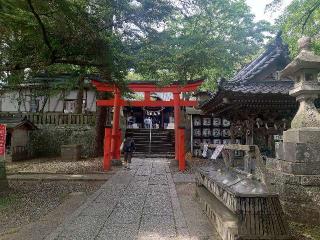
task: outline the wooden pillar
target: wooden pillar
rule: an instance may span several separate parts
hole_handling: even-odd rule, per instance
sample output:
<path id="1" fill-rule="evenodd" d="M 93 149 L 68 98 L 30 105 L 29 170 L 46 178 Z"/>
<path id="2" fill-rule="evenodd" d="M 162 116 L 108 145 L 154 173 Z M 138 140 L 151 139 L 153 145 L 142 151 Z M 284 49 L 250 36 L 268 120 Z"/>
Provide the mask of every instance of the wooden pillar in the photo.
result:
<path id="1" fill-rule="evenodd" d="M 174 121 L 175 139 L 175 159 L 178 160 L 179 160 L 179 142 L 178 131 L 180 119 L 180 94 L 178 93 L 174 93 Z"/>
<path id="2" fill-rule="evenodd" d="M 118 143 L 117 145 L 118 139 L 120 116 L 120 93 L 118 89 L 116 89 L 114 93 L 114 111 L 113 116 L 112 133 L 111 148 L 111 152 L 113 160 L 120 160 L 120 158 L 117 158 L 117 151 Z"/>
<path id="3" fill-rule="evenodd" d="M 103 167 L 104 171 L 109 171 L 111 168 L 111 144 L 112 132 L 111 127 L 106 127 L 105 130 L 104 148 L 104 156 Z"/>
<path id="4" fill-rule="evenodd" d="M 178 131 L 179 141 L 179 171 L 185 171 L 185 165 L 186 167 L 185 158 L 185 128 L 183 127 L 179 127 Z"/>

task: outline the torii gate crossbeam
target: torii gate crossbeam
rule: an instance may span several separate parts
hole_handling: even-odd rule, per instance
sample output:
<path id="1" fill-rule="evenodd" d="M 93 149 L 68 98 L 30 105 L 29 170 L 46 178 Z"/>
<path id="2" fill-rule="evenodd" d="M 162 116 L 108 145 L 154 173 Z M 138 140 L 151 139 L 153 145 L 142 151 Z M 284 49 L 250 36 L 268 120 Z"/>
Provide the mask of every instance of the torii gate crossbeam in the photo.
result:
<path id="1" fill-rule="evenodd" d="M 180 99 L 180 94 L 186 92 L 191 92 L 196 91 L 198 87 L 202 84 L 203 79 L 189 82 L 185 85 L 173 84 L 166 86 L 160 87 L 153 83 L 147 82 L 133 82 L 128 84 L 129 89 L 135 92 L 144 92 L 144 100 L 140 101 L 130 101 L 122 99 L 120 90 L 114 85 L 96 80 L 91 81 L 98 91 L 107 92 L 113 92 L 115 98 L 106 100 L 97 100 L 97 106 L 114 107 L 113 122 L 112 129 L 106 129 L 105 132 L 104 161 L 104 170 L 108 171 L 111 167 L 111 159 L 116 161 L 120 159 L 121 131 L 119 128 L 120 114 L 120 108 L 124 106 L 145 107 L 174 107 L 174 114 L 175 146 L 175 159 L 179 161 L 179 170 L 184 172 L 185 168 L 184 135 L 184 128 L 179 129 L 180 115 L 180 107 L 192 107 L 197 106 L 197 101 L 184 100 Z M 167 101 L 152 101 L 149 95 L 153 92 L 173 92 L 173 100 Z"/>

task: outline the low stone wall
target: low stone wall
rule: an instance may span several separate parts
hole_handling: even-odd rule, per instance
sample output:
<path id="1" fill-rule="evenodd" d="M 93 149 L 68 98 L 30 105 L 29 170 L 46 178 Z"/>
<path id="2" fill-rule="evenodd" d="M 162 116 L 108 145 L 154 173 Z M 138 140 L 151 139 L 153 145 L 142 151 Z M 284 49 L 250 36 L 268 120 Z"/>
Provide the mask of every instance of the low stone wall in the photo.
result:
<path id="1" fill-rule="evenodd" d="M 269 178 L 274 191 L 279 193 L 281 203 L 285 212 L 290 220 L 298 221 L 299 222 L 318 225 L 320 222 L 320 175 L 296 175 L 279 171 L 279 164 L 284 161 L 276 159 L 270 159 L 270 157 L 267 161 L 268 178 Z"/>
<path id="2" fill-rule="evenodd" d="M 73 126 L 61 126 L 38 125 L 39 130 L 33 131 L 30 135 L 30 141 L 28 147 L 30 154 L 34 157 L 51 157 L 60 156 L 61 150 L 62 145 L 78 144 L 82 145 L 81 156 L 84 158 L 93 156 L 94 152 L 95 128 L 90 126 Z"/>

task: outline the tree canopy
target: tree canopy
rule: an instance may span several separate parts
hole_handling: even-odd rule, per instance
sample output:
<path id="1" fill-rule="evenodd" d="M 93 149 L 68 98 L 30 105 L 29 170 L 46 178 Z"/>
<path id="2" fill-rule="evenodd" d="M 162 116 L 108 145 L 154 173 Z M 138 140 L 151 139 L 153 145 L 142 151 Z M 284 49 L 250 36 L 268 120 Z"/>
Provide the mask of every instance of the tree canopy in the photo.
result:
<path id="1" fill-rule="evenodd" d="M 125 77 L 130 58 L 128 47 L 139 38 L 153 34 L 156 25 L 165 19 L 174 7 L 168 0 L 153 1 L 149 0 L 138 1 L 72 0 L 51 0 L 45 1 L 23 0 L 0 0 L 0 52 L 1 64 L 0 69 L 12 75 L 28 68 L 35 73 L 39 71 L 48 71 L 57 69 L 61 71 L 74 71 L 80 67 L 86 67 L 103 73 L 107 72 L 110 76 L 103 76 L 109 81 L 121 81 Z M 69 64 L 73 67 L 64 67 Z"/>
<path id="2" fill-rule="evenodd" d="M 228 77 L 246 61 L 262 46 L 266 37 L 265 33 L 270 32 L 270 24 L 265 21 L 254 22 L 254 18 L 245 2 L 241 0 L 235 1 L 231 1 L 219 0 L 215 1 L 205 0 L 197 0 L 195 1 L 189 1 L 188 5 L 183 7 L 181 11 L 177 12 L 155 39 L 148 39 L 142 43 L 143 45 L 138 53 L 139 59 L 137 62 L 136 70 L 147 78 L 185 81 L 196 78 L 208 78 L 209 88 L 213 89 L 216 80 L 220 77 Z"/>
<path id="3" fill-rule="evenodd" d="M 185 80 L 208 76 L 212 79 L 221 76 L 228 76 L 249 57 L 256 52 L 263 43 L 265 37 L 264 33 L 270 29 L 267 22 L 255 22 L 249 8 L 243 0 L 232 1 L 219 0 L 215 1 L 203 0 L 193 0 L 179 1 L 163 0 L 159 1 L 145 0 L 108 1 L 102 0 L 53 0 L 45 1 L 23 0 L 0 0 L 0 9 L 1 37 L 0 56 L 2 60 L 0 69 L 9 72 L 13 76 L 19 73 L 26 74 L 21 70 L 30 69 L 33 74 L 40 71 L 55 72 L 59 71 L 70 72 L 79 71 L 80 67 L 88 72 L 97 71 L 108 81 L 116 81 L 121 85 L 129 69 L 134 69 L 146 79 L 159 80 L 165 83 L 165 80 Z"/>
<path id="4" fill-rule="evenodd" d="M 277 20 L 276 23 L 276 28 L 282 30 L 284 39 L 286 43 L 288 43 L 290 51 L 292 57 L 296 56 L 298 52 L 298 46 L 297 41 L 300 37 L 305 36 L 309 36 L 314 39 L 313 44 L 313 49 L 320 55 L 320 0 L 293 0 L 286 8 Z M 273 0 L 269 6 L 267 10 L 272 11 L 277 11 L 279 5 L 283 4 L 283 0 Z"/>

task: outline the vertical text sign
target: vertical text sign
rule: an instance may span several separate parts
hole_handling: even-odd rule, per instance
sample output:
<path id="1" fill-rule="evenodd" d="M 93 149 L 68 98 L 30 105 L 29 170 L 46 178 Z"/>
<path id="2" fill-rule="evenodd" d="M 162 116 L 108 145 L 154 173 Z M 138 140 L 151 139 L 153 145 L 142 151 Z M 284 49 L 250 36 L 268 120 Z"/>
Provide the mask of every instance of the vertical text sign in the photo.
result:
<path id="1" fill-rule="evenodd" d="M 6 126 L 4 124 L 0 124 L 0 156 L 4 156 L 5 154 L 6 137 Z"/>

